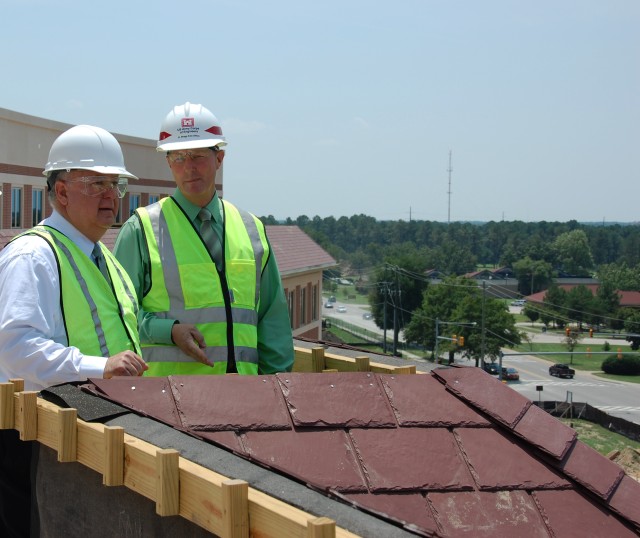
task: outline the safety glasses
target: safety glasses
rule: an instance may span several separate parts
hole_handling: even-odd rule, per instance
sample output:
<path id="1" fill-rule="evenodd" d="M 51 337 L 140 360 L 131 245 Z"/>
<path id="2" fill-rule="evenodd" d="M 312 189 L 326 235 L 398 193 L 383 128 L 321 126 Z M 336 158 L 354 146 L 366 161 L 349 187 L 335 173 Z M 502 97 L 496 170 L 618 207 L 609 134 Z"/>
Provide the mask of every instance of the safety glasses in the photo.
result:
<path id="1" fill-rule="evenodd" d="M 195 164 L 202 162 L 206 159 L 210 157 L 212 152 L 212 148 L 208 148 L 204 149 L 192 150 L 187 151 L 175 152 L 167 152 L 167 158 L 170 164 L 176 164 L 180 165 L 185 163 L 187 158 L 190 158 Z"/>
<path id="2" fill-rule="evenodd" d="M 92 197 L 96 197 L 102 195 L 107 192 L 115 191 L 118 198 L 123 198 L 127 192 L 128 184 L 128 178 L 112 178 L 104 176 L 86 176 L 70 179 L 64 179 L 65 182 L 78 183 L 82 183 L 83 185 L 82 193 L 87 196 Z"/>

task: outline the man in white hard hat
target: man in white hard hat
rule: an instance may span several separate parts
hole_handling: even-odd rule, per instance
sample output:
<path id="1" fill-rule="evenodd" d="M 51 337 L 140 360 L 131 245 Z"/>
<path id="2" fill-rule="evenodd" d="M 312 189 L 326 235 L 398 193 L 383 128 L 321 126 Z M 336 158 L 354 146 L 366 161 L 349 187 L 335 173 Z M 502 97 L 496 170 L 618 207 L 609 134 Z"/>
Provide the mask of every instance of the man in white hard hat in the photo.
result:
<path id="1" fill-rule="evenodd" d="M 261 221 L 253 215 L 220 198 L 216 188 L 216 174 L 221 168 L 227 143 L 217 118 L 202 105 L 188 103 L 172 108 L 162 124 L 157 149 L 164 153 L 177 187 L 173 195 L 136 212 L 123 226 L 113 252 L 129 273 L 141 303 L 140 332 L 144 358 L 149 366 L 149 375 L 193 374 L 268 374 L 291 370 L 293 363 L 293 344 L 288 309 L 277 264 Z"/>
<path id="2" fill-rule="evenodd" d="M 82 124 L 65 131 L 53 142 L 45 171 L 53 213 L 40 224 L 15 238 L 0 253 L 0 383 L 17 378 L 24 379 L 25 390 L 40 390 L 55 384 L 85 380 L 92 377 L 140 376 L 147 368 L 141 356 L 137 323 L 137 303 L 132 284 L 125 271 L 100 240 L 116 219 L 120 199 L 126 190 L 127 180 L 136 177 L 126 170 L 121 149 L 115 138 L 105 130 Z M 19 441 L 16 430 L 0 430 L 0 536 L 28 536 L 30 503 L 30 443 Z"/>

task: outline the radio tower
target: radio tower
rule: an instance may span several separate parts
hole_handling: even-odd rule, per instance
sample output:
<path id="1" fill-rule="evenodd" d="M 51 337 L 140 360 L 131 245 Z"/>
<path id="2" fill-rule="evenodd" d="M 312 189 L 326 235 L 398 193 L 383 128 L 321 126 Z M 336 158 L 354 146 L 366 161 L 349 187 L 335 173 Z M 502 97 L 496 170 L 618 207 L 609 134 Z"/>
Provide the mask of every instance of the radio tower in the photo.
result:
<path id="1" fill-rule="evenodd" d="M 449 153 L 449 157 L 448 176 L 448 192 L 447 190 L 448 198 L 448 217 L 447 221 L 448 225 L 450 223 L 451 201 L 451 184 L 452 162 L 452 152 L 450 149 Z"/>

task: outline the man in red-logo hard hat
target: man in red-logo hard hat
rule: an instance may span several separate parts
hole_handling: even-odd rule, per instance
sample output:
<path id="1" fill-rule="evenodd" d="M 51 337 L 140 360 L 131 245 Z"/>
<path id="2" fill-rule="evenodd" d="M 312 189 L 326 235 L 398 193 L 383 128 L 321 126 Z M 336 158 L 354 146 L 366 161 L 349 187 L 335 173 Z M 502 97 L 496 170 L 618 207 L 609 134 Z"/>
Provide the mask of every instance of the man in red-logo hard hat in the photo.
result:
<path id="1" fill-rule="evenodd" d="M 158 139 L 157 150 L 164 153 L 177 187 L 173 195 L 139 210 L 123 225 L 113 252 L 130 274 L 141 304 L 140 331 L 144 357 L 149 367 L 147 375 L 204 374 L 267 374 L 291 370 L 293 363 L 293 345 L 288 310 L 276 261 L 261 221 L 253 215 L 220 198 L 216 188 L 216 176 L 221 170 L 227 143 L 217 118 L 202 105 L 188 102 L 172 109 L 163 121 Z"/>

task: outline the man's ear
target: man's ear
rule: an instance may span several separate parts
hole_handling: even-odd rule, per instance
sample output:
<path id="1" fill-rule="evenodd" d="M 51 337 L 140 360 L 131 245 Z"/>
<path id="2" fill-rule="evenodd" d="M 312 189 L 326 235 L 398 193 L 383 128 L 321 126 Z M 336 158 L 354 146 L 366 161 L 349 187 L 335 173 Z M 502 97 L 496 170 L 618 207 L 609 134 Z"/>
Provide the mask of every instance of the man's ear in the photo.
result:
<path id="1" fill-rule="evenodd" d="M 57 201 L 63 206 L 68 206 L 68 192 L 66 182 L 58 180 L 54 185 L 54 188 Z"/>
<path id="2" fill-rule="evenodd" d="M 218 150 L 216 153 L 217 165 L 218 169 L 221 166 L 225 155 L 225 151 L 221 150 Z"/>

